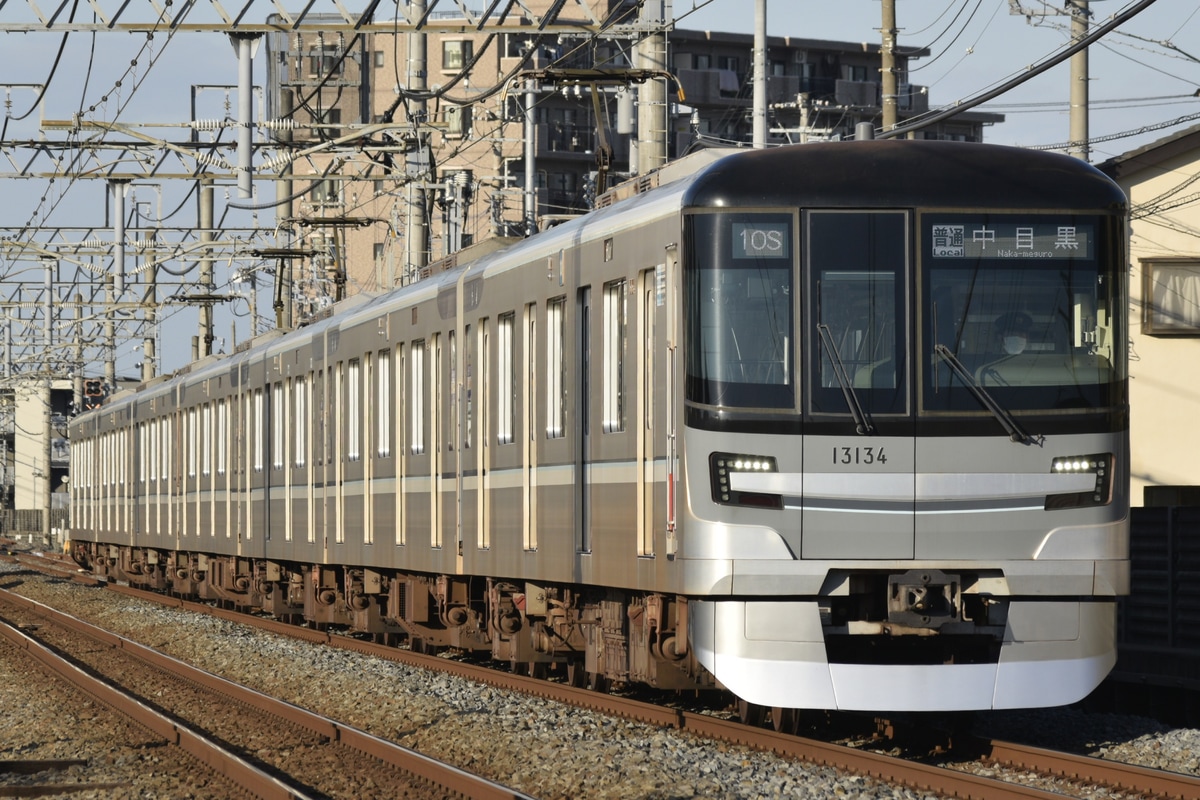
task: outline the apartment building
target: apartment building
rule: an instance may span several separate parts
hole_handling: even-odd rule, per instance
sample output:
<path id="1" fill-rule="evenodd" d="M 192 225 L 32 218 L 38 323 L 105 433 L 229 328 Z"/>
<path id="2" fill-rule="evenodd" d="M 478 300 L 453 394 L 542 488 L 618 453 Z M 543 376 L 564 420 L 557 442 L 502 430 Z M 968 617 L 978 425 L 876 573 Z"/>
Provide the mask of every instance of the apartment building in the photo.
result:
<path id="1" fill-rule="evenodd" d="M 663 132 L 667 160 L 704 145 L 747 145 L 752 135 L 752 35 L 672 29 L 665 37 L 665 61 L 651 70 L 632 38 L 540 34 L 532 23 L 498 35 L 478 31 L 464 22 L 462 28 L 439 27 L 439 34 L 275 34 L 268 39 L 268 116 L 295 119 L 296 127 L 275 134 L 312 153 L 295 161 L 280 193 L 295 200 L 280 207 L 280 217 L 312 257 L 291 265 L 300 318 L 336 298 L 362 291 L 377 291 L 410 282 L 463 248 L 521 235 L 589 209 L 598 190 L 638 172 L 638 104 L 651 80 L 667 83 L 666 102 L 653 124 Z M 770 144 L 851 137 L 858 121 L 881 122 L 880 45 L 768 37 L 768 123 Z M 919 135 L 981 142 L 985 126 L 1004 120 L 995 114 L 966 113 Z M 909 61 L 929 53 L 900 51 L 897 56 L 900 120 L 929 109 L 926 90 L 907 81 Z M 620 19 L 636 13 L 637 5 L 626 0 L 596 0 L 592 13 L 597 19 Z M 391 124 L 347 141 L 358 125 Z M 551 2 L 524 3 L 537 14 Z"/>

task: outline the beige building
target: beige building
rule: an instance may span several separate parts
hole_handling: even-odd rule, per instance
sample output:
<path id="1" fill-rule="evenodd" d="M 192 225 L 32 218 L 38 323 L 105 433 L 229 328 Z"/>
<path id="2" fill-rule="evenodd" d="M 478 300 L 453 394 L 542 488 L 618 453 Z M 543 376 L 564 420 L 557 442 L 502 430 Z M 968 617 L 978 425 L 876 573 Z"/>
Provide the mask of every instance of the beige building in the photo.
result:
<path id="1" fill-rule="evenodd" d="M 60 529 L 67 513 L 69 461 L 66 426 L 69 417 L 74 411 L 72 381 L 34 376 L 6 379 L 0 391 L 0 533 L 20 537 L 29 536 L 31 541 L 43 542 L 44 531 Z M 43 516 L 48 498 L 52 511 L 48 526 Z"/>
<path id="2" fill-rule="evenodd" d="M 1200 197 L 1195 188 L 1200 165 L 1200 126 L 1196 126 L 1096 165 L 1120 183 L 1130 200 L 1131 214 L 1129 327 L 1131 336 L 1130 373 L 1132 464 L 1132 500 L 1135 505 L 1200 505 L 1200 470 L 1195 455 L 1200 449 L 1200 376 L 1195 367 L 1200 361 Z"/>
<path id="3" fill-rule="evenodd" d="M 293 117 L 299 127 L 276 135 L 308 149 L 347 134 L 347 124 L 394 123 L 393 127 L 294 161 L 292 181 L 279 191 L 296 199 L 279 210 L 294 232 L 297 248 L 316 254 L 295 264 L 295 296 L 304 299 L 298 314 L 312 313 L 330 298 L 389 288 L 418 278 L 423 268 L 467 246 L 498 237 L 516 236 L 590 209 L 597 191 L 638 171 L 639 109 L 655 80 L 665 84 L 667 101 L 653 124 L 662 131 L 668 161 L 702 145 L 750 143 L 752 124 L 752 35 L 674 30 L 666 36 L 666 54 L 656 69 L 631 40 L 580 35 L 539 36 L 533 25 L 493 36 L 466 25 L 456 32 L 424 35 L 275 34 L 267 38 L 269 118 Z M 851 137 L 858 121 L 881 121 L 880 46 L 772 36 L 768 38 L 768 126 L 772 143 Z M 919 136 L 982 142 L 984 126 L 1004 120 L 999 114 L 965 113 Z M 897 57 L 900 120 L 928 109 L 927 91 L 908 82 L 908 59 L 929 54 L 919 51 Z M 636 4 L 623 0 L 591 0 L 597 19 L 636 19 Z M 534 0 L 521 8 L 540 14 L 553 5 L 549 0 Z M 427 100 L 402 99 L 398 86 L 426 93 Z M 526 140 L 531 139 L 532 183 L 527 193 Z"/>

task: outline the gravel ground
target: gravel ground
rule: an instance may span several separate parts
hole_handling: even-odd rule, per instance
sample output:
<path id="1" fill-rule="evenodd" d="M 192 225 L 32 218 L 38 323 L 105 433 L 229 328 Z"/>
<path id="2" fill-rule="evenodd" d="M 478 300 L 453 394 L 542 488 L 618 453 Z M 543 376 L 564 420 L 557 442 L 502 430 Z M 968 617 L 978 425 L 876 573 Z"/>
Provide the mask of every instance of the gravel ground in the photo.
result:
<path id="1" fill-rule="evenodd" d="M 35 786 L 72 787 L 61 794 L 74 800 L 107 800 L 111 798 L 175 798 L 195 800 L 223 800 L 228 798 L 230 787 L 202 770 L 182 772 L 161 739 L 106 706 L 80 697 L 72 688 L 47 677 L 30 666 L 30 662 L 5 640 L 0 642 L 0 756 L 0 796 L 23 796 L 15 792 Z M 5 771 L 5 761 L 86 761 L 63 769 L 21 774 Z"/>
<path id="2" fill-rule="evenodd" d="M 213 618 L 200 617 L 65 582 L 25 574 L 6 576 L 17 568 L 0 563 L 0 585 L 97 623 L 204 668 L 503 783 L 546 800 L 729 798 L 921 798 L 927 795 L 733 746 L 713 744 L 682 733 L 611 718 L 360 655 L 302 643 Z M 980 715 L 980 725 L 993 735 L 1044 746 L 1064 747 L 1097 756 L 1182 772 L 1200 773 L 1200 730 L 1174 729 L 1149 719 L 1061 710 Z M 0 759 L 61 758 L 51 754 L 74 746 L 69 727 L 54 732 L 58 720 L 78 713 L 55 704 L 56 712 L 46 715 L 37 685 L 23 693 L 6 677 L 1 701 L 24 721 L 21 733 L 0 721 Z M 119 793 L 102 797 L 145 796 Z"/>

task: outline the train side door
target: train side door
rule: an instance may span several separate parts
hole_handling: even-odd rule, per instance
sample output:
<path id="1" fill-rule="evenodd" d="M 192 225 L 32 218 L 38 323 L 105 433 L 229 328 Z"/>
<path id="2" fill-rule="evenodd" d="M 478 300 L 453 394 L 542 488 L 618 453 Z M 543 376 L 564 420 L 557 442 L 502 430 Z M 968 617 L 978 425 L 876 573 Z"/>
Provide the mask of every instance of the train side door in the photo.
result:
<path id="1" fill-rule="evenodd" d="M 578 510 L 576 517 L 576 550 L 580 553 L 591 553 L 591 508 L 590 504 L 591 468 L 591 334 L 591 290 L 589 285 L 578 289 L 577 302 L 576 371 L 577 379 L 576 402 L 578 441 L 576 465 L 576 506 Z"/>
<path id="2" fill-rule="evenodd" d="M 666 263 L 640 272 L 637 289 L 637 329 L 642 337 L 636 392 L 638 403 L 635 411 L 637 447 L 638 556 L 654 556 L 665 540 L 661 540 L 656 547 L 655 535 L 667 529 L 667 482 L 669 473 L 667 448 L 670 372 L 666 367 L 667 354 L 664 343 L 668 335 L 666 300 Z"/>
<path id="3" fill-rule="evenodd" d="M 908 213 L 900 211 L 811 211 L 804 216 L 805 315 L 806 381 L 802 540 L 802 558 L 911 559 L 914 552 L 915 476 L 915 444 L 909 387 L 908 292 L 910 251 Z"/>

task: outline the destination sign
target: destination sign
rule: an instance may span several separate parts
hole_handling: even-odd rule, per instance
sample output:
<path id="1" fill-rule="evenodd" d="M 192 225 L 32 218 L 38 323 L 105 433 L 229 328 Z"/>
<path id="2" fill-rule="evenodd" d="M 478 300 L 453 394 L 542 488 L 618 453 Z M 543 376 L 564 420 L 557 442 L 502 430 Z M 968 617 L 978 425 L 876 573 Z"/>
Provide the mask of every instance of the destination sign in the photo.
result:
<path id="1" fill-rule="evenodd" d="M 939 222 L 927 224 L 927 234 L 930 238 L 932 258 L 1040 259 L 1093 258 L 1094 230 L 1091 224 L 1039 222 L 1025 224 L 1018 222 Z"/>

